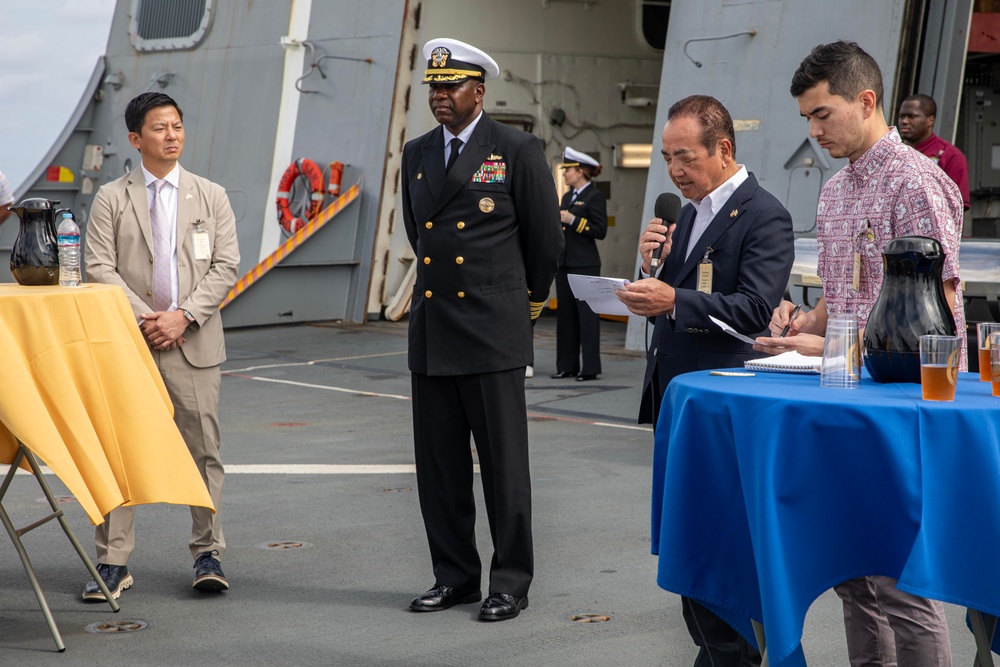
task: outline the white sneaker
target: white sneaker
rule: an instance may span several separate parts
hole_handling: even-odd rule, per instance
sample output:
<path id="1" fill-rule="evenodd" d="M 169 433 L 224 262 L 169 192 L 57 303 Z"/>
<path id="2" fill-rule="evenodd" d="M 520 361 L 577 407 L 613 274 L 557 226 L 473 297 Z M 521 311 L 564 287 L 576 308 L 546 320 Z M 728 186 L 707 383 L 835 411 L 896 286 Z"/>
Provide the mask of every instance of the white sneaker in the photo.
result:
<path id="1" fill-rule="evenodd" d="M 528 378 L 532 378 L 534 375 L 533 366 L 529 365 L 527 365 L 525 371 L 525 377 Z"/>

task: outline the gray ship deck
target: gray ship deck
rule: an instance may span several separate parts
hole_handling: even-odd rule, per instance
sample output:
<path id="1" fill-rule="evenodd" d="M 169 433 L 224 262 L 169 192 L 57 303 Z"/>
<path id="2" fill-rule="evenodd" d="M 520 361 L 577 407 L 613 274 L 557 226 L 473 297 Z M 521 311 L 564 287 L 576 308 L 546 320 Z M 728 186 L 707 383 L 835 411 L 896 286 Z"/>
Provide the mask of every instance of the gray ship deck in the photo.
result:
<path id="1" fill-rule="evenodd" d="M 193 573 L 186 545 L 190 522 L 186 507 L 144 506 L 137 513 L 137 549 L 130 564 L 137 583 L 121 597 L 122 612 L 78 599 L 88 575 L 57 526 L 51 523 L 24 538 L 68 650 L 58 655 L 9 540 L 0 537 L 2 601 L 0 605 L 0 663 L 12 665 L 222 665 L 467 666 L 491 659 L 522 665 L 691 665 L 696 653 L 684 627 L 678 597 L 657 588 L 648 535 L 652 430 L 634 424 L 643 357 L 623 351 L 625 324 L 603 322 L 603 374 L 599 382 L 554 381 L 555 317 L 542 317 L 536 330 L 536 377 L 528 381 L 537 570 L 528 610 L 512 621 L 490 624 L 476 622 L 477 604 L 430 615 L 405 611 L 410 598 L 433 583 L 414 486 L 405 323 L 338 324 L 234 330 L 227 333 L 229 355 L 222 387 L 223 456 L 229 472 L 224 495 L 224 525 L 229 549 L 223 564 L 233 588 L 225 594 L 205 595 L 190 590 Z M 803 647 L 811 665 L 847 665 L 840 601 L 829 591 L 812 606 L 806 622 Z M 39 518 L 41 491 L 29 478 L 17 477 L 5 503 L 17 526 Z M 975 648 L 961 608 L 947 605 L 955 664 L 972 664 Z M 94 634 L 87 625 L 130 620 L 146 621 L 149 627 L 130 633 Z M 92 529 L 81 509 L 67 506 L 71 525 L 92 554 Z M 487 561 L 492 550 L 478 486 L 480 550 Z M 609 615 L 609 622 L 579 623 L 569 619 L 584 612 Z M 299 549 L 264 549 L 267 544 L 284 541 L 308 543 Z M 406 465 L 402 472 L 350 467 Z M 51 476 L 54 492 L 67 493 Z"/>

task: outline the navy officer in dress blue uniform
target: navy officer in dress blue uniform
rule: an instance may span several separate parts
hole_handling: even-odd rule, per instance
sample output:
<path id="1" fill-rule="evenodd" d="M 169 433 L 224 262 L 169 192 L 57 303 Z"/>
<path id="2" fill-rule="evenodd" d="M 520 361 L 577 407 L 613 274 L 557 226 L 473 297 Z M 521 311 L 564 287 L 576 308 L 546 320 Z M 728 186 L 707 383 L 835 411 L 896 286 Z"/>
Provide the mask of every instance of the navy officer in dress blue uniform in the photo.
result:
<path id="1" fill-rule="evenodd" d="M 564 182 L 569 188 L 562 198 L 560 209 L 561 222 L 565 238 L 565 249 L 556 278 L 557 300 L 557 342 L 556 373 L 550 377 L 557 379 L 574 377 L 579 381 L 595 380 L 601 372 L 600 351 L 600 318 L 585 301 L 577 300 L 569 286 L 568 274 L 599 276 L 601 271 L 601 261 L 596 241 L 605 238 L 608 226 L 605 194 L 590 182 L 601 173 L 601 163 L 585 153 L 567 147 L 564 151 L 562 166 Z M 582 350 L 582 366 L 579 364 Z"/>
<path id="2" fill-rule="evenodd" d="M 524 368 L 532 362 L 532 322 L 544 305 L 563 247 L 556 190 L 540 142 L 534 136 L 492 120 L 482 109 L 486 82 L 499 74 L 497 63 L 483 51 L 454 39 L 433 39 L 424 46 L 429 105 L 439 127 L 405 145 L 402 158 L 402 214 L 418 266 L 410 313 L 408 358 L 412 381 L 414 439 L 419 501 L 429 544 L 435 582 L 432 588 L 412 600 L 409 608 L 420 613 L 481 601 L 481 560 L 476 547 L 471 436 L 475 441 L 494 551 L 489 573 L 489 594 L 480 608 L 479 620 L 500 621 L 516 617 L 528 604 L 528 590 L 534 574 Z"/>

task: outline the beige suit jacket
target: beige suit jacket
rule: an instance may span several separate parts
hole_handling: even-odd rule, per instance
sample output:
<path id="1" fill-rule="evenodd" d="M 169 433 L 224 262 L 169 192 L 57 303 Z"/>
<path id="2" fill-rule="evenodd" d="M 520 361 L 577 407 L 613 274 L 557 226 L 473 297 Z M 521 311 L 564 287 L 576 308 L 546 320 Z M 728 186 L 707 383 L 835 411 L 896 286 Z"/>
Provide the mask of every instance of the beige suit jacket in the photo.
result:
<path id="1" fill-rule="evenodd" d="M 225 360 L 225 346 L 219 306 L 235 283 L 240 260 L 234 215 L 225 191 L 221 186 L 188 172 L 180 167 L 177 208 L 178 307 L 190 312 L 196 319 L 183 334 L 186 341 L 180 348 L 190 364 L 202 368 L 217 365 Z M 141 167 L 100 188 L 95 198 L 84 241 L 87 279 L 94 282 L 118 285 L 124 288 L 138 322 L 140 314 L 153 312 L 152 281 L 153 244 L 147 190 Z M 210 250 L 208 259 L 195 259 L 193 234 L 204 230 L 208 235 Z"/>

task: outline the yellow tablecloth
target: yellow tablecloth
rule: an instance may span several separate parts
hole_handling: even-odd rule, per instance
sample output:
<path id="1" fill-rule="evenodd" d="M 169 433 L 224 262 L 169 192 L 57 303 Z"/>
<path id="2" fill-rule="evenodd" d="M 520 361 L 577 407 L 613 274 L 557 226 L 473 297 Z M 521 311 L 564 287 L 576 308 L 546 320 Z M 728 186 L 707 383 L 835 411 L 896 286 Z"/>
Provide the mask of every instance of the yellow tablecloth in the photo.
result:
<path id="1" fill-rule="evenodd" d="M 96 525 L 116 506 L 159 502 L 213 507 L 208 491 L 172 418 L 172 404 L 123 291 L 115 286 L 88 284 L 78 288 L 0 285 L 0 464 L 13 462 L 19 439 L 63 481 Z"/>

